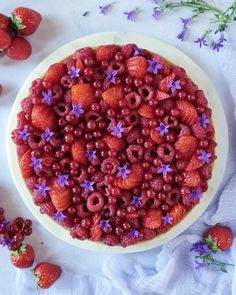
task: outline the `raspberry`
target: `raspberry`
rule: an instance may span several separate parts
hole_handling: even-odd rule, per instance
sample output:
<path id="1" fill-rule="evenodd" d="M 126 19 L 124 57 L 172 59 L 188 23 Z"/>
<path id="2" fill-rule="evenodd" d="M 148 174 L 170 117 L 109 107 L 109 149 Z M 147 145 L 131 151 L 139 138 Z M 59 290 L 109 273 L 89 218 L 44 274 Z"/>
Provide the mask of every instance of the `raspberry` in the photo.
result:
<path id="1" fill-rule="evenodd" d="M 154 90 L 152 86 L 144 84 L 146 85 L 144 85 L 140 87 L 139 86 L 138 92 L 141 96 L 141 97 L 144 102 L 148 102 L 153 99 L 154 95 Z"/>
<path id="2" fill-rule="evenodd" d="M 140 56 L 136 56 L 128 59 L 126 63 L 126 70 L 129 76 L 134 77 L 140 78 L 144 77 L 147 71 L 147 62 L 145 58 Z"/>
<path id="3" fill-rule="evenodd" d="M 212 177 L 212 165 L 210 164 L 205 164 L 205 165 L 201 167 L 198 171 L 199 171 L 200 175 L 203 179 L 208 180 Z"/>
<path id="4" fill-rule="evenodd" d="M 109 246 L 115 246 L 119 244 L 119 239 L 116 235 L 112 234 L 108 235 L 106 235 L 103 239 L 104 244 L 108 245 Z"/>
<path id="5" fill-rule="evenodd" d="M 142 146 L 138 145 L 129 145 L 129 146 L 126 150 L 127 156 L 131 163 L 133 163 L 141 161 L 143 156 L 143 150 Z"/>
<path id="6" fill-rule="evenodd" d="M 156 192 L 161 190 L 163 186 L 163 181 L 162 177 L 157 177 L 153 179 L 150 183 L 150 187 L 154 190 L 156 191 Z"/>
<path id="7" fill-rule="evenodd" d="M 135 109 L 139 107 L 141 103 L 141 96 L 137 93 L 134 91 L 131 92 L 125 96 L 125 100 L 127 101 L 127 104 L 130 109 Z"/>
<path id="8" fill-rule="evenodd" d="M 125 57 L 126 58 L 131 58 L 129 57 L 133 56 L 133 54 L 136 48 L 137 48 L 135 44 L 125 44 L 127 45 L 123 45 L 121 48 L 121 51 Z"/>
<path id="9" fill-rule="evenodd" d="M 135 239 L 132 238 L 128 235 L 124 235 L 126 236 L 121 236 L 120 241 L 121 246 L 125 248 L 136 243 Z"/>
<path id="10" fill-rule="evenodd" d="M 37 184 L 37 177 L 35 176 L 31 176 L 27 178 L 26 179 L 25 181 L 27 186 L 30 190 L 33 190 L 35 187 L 36 182 Z"/>
<path id="11" fill-rule="evenodd" d="M 92 192 L 94 193 L 90 194 L 87 200 L 87 207 L 89 211 L 94 212 L 100 211 L 103 208 L 104 204 L 104 198 L 102 194 L 98 192 Z"/>
<path id="12" fill-rule="evenodd" d="M 23 111 L 27 114 L 31 115 L 33 109 L 33 105 L 31 101 L 31 97 L 28 97 L 24 98 L 21 102 L 21 107 Z"/>
<path id="13" fill-rule="evenodd" d="M 148 210 L 147 210 L 146 214 L 143 218 L 142 221 L 142 225 L 143 223 L 144 228 L 153 229 L 157 229 L 162 223 L 162 211 L 158 209 L 150 209 Z"/>
<path id="14" fill-rule="evenodd" d="M 195 137 L 199 139 L 203 139 L 206 135 L 206 132 L 204 128 L 198 123 L 191 126 L 191 128 L 192 132 Z"/>
<path id="15" fill-rule="evenodd" d="M 20 160 L 21 158 L 27 151 L 29 149 L 27 145 L 17 145 L 17 155 Z"/>
<path id="16" fill-rule="evenodd" d="M 175 155 L 175 151 L 172 145 L 167 143 L 163 143 L 165 144 L 160 144 L 157 148 L 157 153 L 159 157 L 163 162 L 164 163 L 171 163 L 173 160 Z"/>
<path id="17" fill-rule="evenodd" d="M 135 127 L 131 129 L 126 136 L 126 141 L 130 144 L 136 143 L 135 142 L 141 135 L 141 131 L 139 127 Z"/>
<path id="18" fill-rule="evenodd" d="M 105 45 L 103 46 L 99 46 L 96 50 L 96 60 L 99 62 L 106 60 L 109 61 L 113 59 L 117 51 L 118 53 L 119 49 L 119 46 L 115 45 Z"/>
<path id="19" fill-rule="evenodd" d="M 101 165 L 101 171 L 105 174 L 113 174 L 111 175 L 117 174 L 118 170 L 118 166 L 120 165 L 119 160 L 114 158 L 109 157 L 109 158 L 104 159 Z"/>
<path id="20" fill-rule="evenodd" d="M 102 93 L 102 97 L 107 104 L 108 104 L 114 108 L 118 107 L 118 103 L 122 98 L 123 100 L 124 94 L 123 87 L 119 85 L 115 85 L 115 86 L 109 88 L 105 91 Z"/>
<path id="21" fill-rule="evenodd" d="M 154 118 L 154 111 L 152 107 L 147 104 L 143 103 L 141 103 L 143 104 L 139 107 L 138 112 L 142 117 L 149 118 Z"/>
<path id="22" fill-rule="evenodd" d="M 52 216 L 55 212 L 56 214 L 56 209 L 53 204 L 49 201 L 49 202 L 42 203 L 40 206 L 40 213 L 42 214 L 46 214 L 50 216 Z"/>
<path id="23" fill-rule="evenodd" d="M 205 97 L 205 96 L 202 90 L 199 90 L 195 92 L 196 99 L 195 100 L 196 105 L 201 106 L 202 106 L 206 107 L 208 103 L 206 98 Z"/>
<path id="24" fill-rule="evenodd" d="M 101 226 L 100 228 L 98 224 L 94 224 L 90 229 L 90 236 L 91 240 L 96 241 L 102 240 L 101 239 L 102 235 L 102 231 Z"/>
<path id="25" fill-rule="evenodd" d="M 95 54 L 92 48 L 90 47 L 83 47 L 85 48 L 78 49 L 75 54 L 77 60 L 81 60 L 84 64 L 85 59 L 91 58 L 95 58 Z"/>

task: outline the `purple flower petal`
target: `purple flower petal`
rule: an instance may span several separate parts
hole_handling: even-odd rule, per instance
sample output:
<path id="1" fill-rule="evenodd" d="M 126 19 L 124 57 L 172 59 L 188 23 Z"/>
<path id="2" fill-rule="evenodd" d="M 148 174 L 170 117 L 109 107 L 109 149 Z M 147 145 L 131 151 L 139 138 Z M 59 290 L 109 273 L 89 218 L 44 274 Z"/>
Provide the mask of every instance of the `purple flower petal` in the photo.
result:
<path id="1" fill-rule="evenodd" d="M 133 239 L 136 239 L 139 235 L 139 231 L 135 229 L 134 229 L 130 230 L 131 231 L 127 234 Z"/>
<path id="2" fill-rule="evenodd" d="M 168 212 L 163 218 L 162 216 L 163 222 L 164 220 L 164 225 L 171 224 L 172 224 L 173 217 L 170 216 Z"/>
<path id="3" fill-rule="evenodd" d="M 103 219 L 105 220 L 100 220 L 99 227 L 101 227 L 104 232 L 106 232 L 106 230 L 110 227 L 112 226 L 109 224 L 109 220 L 107 220 Z"/>
<path id="4" fill-rule="evenodd" d="M 125 130 L 125 128 L 121 125 L 124 125 L 120 122 L 118 122 L 118 124 L 111 127 L 110 130 L 111 134 L 119 138 L 123 137 L 122 136 L 122 134 Z"/>
<path id="5" fill-rule="evenodd" d="M 94 151 L 87 150 L 86 155 L 87 156 L 89 161 L 93 161 L 92 160 L 97 158 L 96 155 L 96 150 L 92 150 Z"/>
<path id="6" fill-rule="evenodd" d="M 200 262 L 197 260 L 194 261 L 196 265 L 195 268 L 198 272 L 202 269 L 203 266 L 204 268 L 205 264 L 201 262 Z"/>
<path id="7" fill-rule="evenodd" d="M 123 167 L 118 167 L 118 171 L 119 171 L 117 175 L 117 177 L 122 177 L 123 181 L 124 180 L 128 177 L 126 176 L 132 172 L 127 168 L 127 164 L 124 164 Z"/>
<path id="8" fill-rule="evenodd" d="M 199 43 L 200 48 L 203 46 L 208 46 L 208 44 L 204 36 L 200 37 L 201 38 L 198 37 L 195 41 L 194 39 L 194 43 Z"/>
<path id="9" fill-rule="evenodd" d="M 96 183 L 93 181 L 89 182 L 88 180 L 83 180 L 85 181 L 81 184 L 80 185 L 84 190 L 85 194 L 86 193 L 94 191 L 93 185 Z"/>
<path id="10" fill-rule="evenodd" d="M 173 169 L 169 167 L 171 166 L 168 164 L 163 164 L 162 162 L 161 166 L 157 171 L 158 175 L 159 173 L 163 173 L 161 174 L 165 177 L 169 171 L 170 172 L 174 170 Z"/>
<path id="11" fill-rule="evenodd" d="M 178 39 L 182 41 L 184 41 L 185 33 L 186 35 L 187 30 L 188 29 L 184 28 L 183 29 L 177 36 Z"/>
<path id="12" fill-rule="evenodd" d="M 69 180 L 68 182 L 69 175 L 63 174 L 62 175 L 58 175 L 58 177 L 55 182 L 56 183 L 57 183 L 62 187 L 66 187 L 64 186 L 69 185 Z"/>
<path id="13" fill-rule="evenodd" d="M 169 125 L 166 125 L 162 122 L 161 121 L 159 127 L 156 127 L 155 130 L 159 132 L 162 137 L 166 134 L 170 133 L 169 132 Z"/>
<path id="14" fill-rule="evenodd" d="M 198 242 L 193 244 L 191 249 L 189 250 L 192 251 L 193 251 L 199 254 L 200 255 L 204 255 L 209 253 L 209 249 L 207 245 L 208 244 L 206 244 L 202 242 Z"/>
<path id="15" fill-rule="evenodd" d="M 170 89 L 173 94 L 176 90 L 180 90 L 181 88 L 180 84 L 180 80 L 174 81 L 175 80 L 170 80 L 167 85 Z"/>
<path id="16" fill-rule="evenodd" d="M 79 118 L 83 113 L 84 115 L 84 110 L 82 109 L 82 105 L 81 103 L 77 104 L 76 103 L 72 103 L 72 109 L 69 114 L 75 115 L 77 117 L 75 118 Z"/>
<path id="17" fill-rule="evenodd" d="M 42 169 L 42 159 L 40 158 L 31 157 L 32 164 L 31 162 L 30 167 L 32 167 L 36 170 L 38 170 Z"/>
<path id="18" fill-rule="evenodd" d="M 211 153 L 208 153 L 204 151 L 202 151 L 200 155 L 199 154 L 198 159 L 204 162 L 205 164 L 210 162 L 209 158 L 211 157 Z"/>
<path id="19" fill-rule="evenodd" d="M 46 92 L 43 91 L 42 93 L 42 97 L 43 97 L 41 101 L 41 102 L 46 104 L 51 105 L 52 101 L 52 92 L 53 91 L 49 90 Z"/>
<path id="20" fill-rule="evenodd" d="M 24 140 L 22 141 L 26 141 L 28 137 L 28 136 L 31 134 L 27 132 L 27 128 L 25 126 L 23 130 L 17 130 L 18 136 L 18 138 Z"/>
<path id="21" fill-rule="evenodd" d="M 115 84 L 115 78 L 117 74 L 117 71 L 113 71 L 110 73 L 109 71 L 105 71 L 106 75 L 106 76 L 105 80 L 109 81 L 114 84 Z"/>
<path id="22" fill-rule="evenodd" d="M 62 211 L 58 211 L 51 216 L 53 216 L 53 220 L 57 221 L 61 223 L 63 223 L 66 217 L 63 213 Z"/>
<path id="23" fill-rule="evenodd" d="M 160 68 L 161 70 L 163 66 L 161 65 L 163 64 L 158 63 L 158 57 L 156 56 L 151 60 L 146 60 L 148 61 L 148 65 L 149 65 L 147 69 L 147 71 L 152 73 L 156 75 L 157 73 L 158 75 L 158 71 Z"/>
<path id="24" fill-rule="evenodd" d="M 48 142 L 50 139 L 54 134 L 54 132 L 52 132 L 48 129 L 50 128 L 46 128 L 45 132 L 41 134 L 41 138 L 46 140 Z"/>
<path id="25" fill-rule="evenodd" d="M 210 122 L 210 121 L 207 117 L 205 113 L 203 113 L 201 117 L 198 117 L 198 121 L 205 130 L 207 128 L 207 124 L 211 123 Z"/>
<path id="26" fill-rule="evenodd" d="M 36 182 L 35 186 L 34 195 L 37 196 L 40 194 L 42 194 L 43 197 L 47 197 L 46 196 L 47 191 L 51 190 L 50 187 L 47 187 L 46 182 L 47 181 L 43 180 L 42 184 L 37 184 Z"/>
<path id="27" fill-rule="evenodd" d="M 198 189 L 194 188 L 194 190 L 193 188 L 188 196 L 188 198 L 192 201 L 194 201 L 194 203 L 198 203 L 201 197 L 202 197 L 202 193 L 200 189 Z"/>
<path id="28" fill-rule="evenodd" d="M 133 195 L 132 198 L 133 198 L 131 202 L 130 201 L 129 205 L 134 205 L 136 208 L 142 206 L 141 200 L 144 198 L 141 196 L 137 196 Z"/>
<path id="29" fill-rule="evenodd" d="M 163 12 L 165 10 L 161 9 L 154 9 L 153 12 L 152 17 L 156 20 L 158 20 L 159 17 Z"/>
<path id="30" fill-rule="evenodd" d="M 187 25 L 192 21 L 192 17 L 186 18 L 181 18 L 183 17 L 180 18 L 182 23 L 183 23 L 183 27 L 186 29 L 187 29 Z"/>
<path id="31" fill-rule="evenodd" d="M 76 78 L 80 76 L 79 71 L 80 73 L 80 69 L 76 69 L 73 65 L 68 72 L 68 74 L 69 74 L 71 78 Z"/>
<path id="32" fill-rule="evenodd" d="M 135 21 L 135 19 L 138 13 L 138 9 L 133 9 L 135 10 L 132 10 L 128 12 L 124 12 L 125 15 L 127 15 L 127 20 L 134 21 Z"/>
<path id="33" fill-rule="evenodd" d="M 99 6 L 100 12 L 102 15 L 106 15 L 108 12 L 111 6 L 111 4 L 106 4 L 108 5 L 103 5 Z"/>

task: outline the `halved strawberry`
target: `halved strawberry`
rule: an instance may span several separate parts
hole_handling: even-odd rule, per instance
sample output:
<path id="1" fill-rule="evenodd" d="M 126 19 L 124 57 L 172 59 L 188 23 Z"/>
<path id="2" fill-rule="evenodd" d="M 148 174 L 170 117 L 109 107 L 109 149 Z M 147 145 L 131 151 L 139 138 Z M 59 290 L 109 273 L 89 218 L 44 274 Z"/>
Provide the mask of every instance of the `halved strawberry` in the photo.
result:
<path id="1" fill-rule="evenodd" d="M 49 131 L 55 131 L 57 126 L 57 117 L 55 113 L 49 106 L 45 104 L 40 104 L 42 105 L 34 105 L 31 116 L 32 122 L 33 125 L 37 128 L 44 131 L 48 128 L 51 130 Z"/>
<path id="2" fill-rule="evenodd" d="M 102 230 L 100 226 L 98 225 L 100 224 L 95 224 L 91 226 L 90 231 L 90 239 L 94 241 L 98 241 L 101 240 L 102 234 Z"/>
<path id="3" fill-rule="evenodd" d="M 170 98 L 170 95 L 162 91 L 158 90 L 156 90 L 155 94 L 155 98 L 159 101 L 160 101 Z"/>
<path id="4" fill-rule="evenodd" d="M 189 187 L 198 187 L 200 183 L 200 176 L 197 170 L 192 170 L 194 171 L 186 171 L 183 173 L 184 179 L 183 183 L 185 183 L 183 184 Z"/>
<path id="5" fill-rule="evenodd" d="M 143 217 L 142 219 L 142 223 L 144 228 L 152 229 L 156 229 L 160 227 L 163 221 L 162 218 L 162 211 L 160 209 L 156 209 L 152 208 L 154 209 L 149 209 Z"/>
<path id="6" fill-rule="evenodd" d="M 146 103 L 144 103 L 139 107 L 138 112 L 141 116 L 148 118 L 154 118 L 154 111 L 153 107 L 152 107 L 148 104 Z"/>
<path id="7" fill-rule="evenodd" d="M 127 175 L 127 178 L 125 179 L 120 178 L 122 177 L 116 177 L 114 181 L 114 185 L 119 187 L 123 189 L 131 189 L 139 185 L 142 181 L 143 173 L 143 169 L 141 164 L 139 163 L 134 163 L 131 168 L 131 173 Z"/>
<path id="8" fill-rule="evenodd" d="M 158 144 L 162 143 L 163 142 L 163 138 L 157 130 L 153 129 L 150 131 L 150 136 L 153 141 Z"/>
<path id="9" fill-rule="evenodd" d="M 181 153 L 184 157 L 188 157 L 195 153 L 198 145 L 198 143 L 196 138 L 192 136 L 182 136 L 176 141 L 174 145 L 176 150 Z"/>
<path id="10" fill-rule="evenodd" d="M 196 109 L 193 104 L 190 103 L 190 102 L 183 100 L 178 100 L 177 102 L 176 100 L 176 105 L 180 112 L 180 117 L 182 120 L 184 122 L 190 125 L 193 125 L 197 120 L 197 113 Z"/>
<path id="11" fill-rule="evenodd" d="M 118 151 L 122 151 L 125 147 L 125 143 L 123 139 L 121 138 L 119 138 L 110 134 L 106 134 L 103 139 L 106 144 L 110 150 Z"/>
<path id="12" fill-rule="evenodd" d="M 131 77 L 143 78 L 144 76 L 147 72 L 147 62 L 145 58 L 141 56 L 136 56 L 128 59 L 126 63 L 126 68 L 128 75 L 133 76 Z"/>
<path id="13" fill-rule="evenodd" d="M 200 160 L 199 160 L 197 155 L 193 155 L 185 170 L 188 171 L 190 171 L 195 170 L 203 166 L 204 164 L 204 162 Z"/>
<path id="14" fill-rule="evenodd" d="M 45 76 L 44 76 L 43 80 L 48 83 L 55 84 L 60 83 L 61 78 L 67 73 L 67 68 L 65 64 L 61 62 L 60 63 L 56 63 L 51 65 L 46 72 Z"/>
<path id="15" fill-rule="evenodd" d="M 169 214 L 171 214 L 169 215 L 173 218 L 172 221 L 172 225 L 173 225 L 177 224 L 181 219 L 182 221 L 183 216 L 186 214 L 186 210 L 185 206 L 181 204 L 176 204 L 178 205 L 175 205 L 172 209 Z"/>
<path id="16" fill-rule="evenodd" d="M 76 84 L 71 87 L 71 99 L 73 103 L 80 104 L 78 103 L 82 104 L 82 107 L 84 111 L 88 111 L 93 103 L 96 101 L 94 94 L 94 91 L 91 85 L 87 84 Z"/>
<path id="17" fill-rule="evenodd" d="M 200 125 L 202 124 L 197 123 L 195 125 L 194 123 L 191 127 L 192 132 L 195 137 L 201 139 L 203 139 L 206 135 L 206 130 Z"/>
<path id="18" fill-rule="evenodd" d="M 79 164 L 81 164 L 85 165 L 87 162 L 86 152 L 85 147 L 85 143 L 82 139 L 78 139 L 72 144 L 71 149 L 71 153 L 74 160 L 78 161 Z"/>
<path id="19" fill-rule="evenodd" d="M 163 79 L 159 82 L 158 87 L 159 90 L 164 92 L 166 93 L 170 92 L 169 91 L 168 83 L 172 80 L 174 80 L 175 76 L 175 73 L 174 75 L 173 73 L 169 75 Z"/>
<path id="20" fill-rule="evenodd" d="M 51 190 L 49 192 L 49 196 L 50 194 L 52 204 L 54 205 L 57 211 L 62 211 L 67 209 L 71 204 L 72 193 L 68 187 L 61 187 L 59 184 L 54 181 L 57 179 L 53 179 L 51 184 L 50 186 Z"/>
<path id="21" fill-rule="evenodd" d="M 99 46 L 96 50 L 96 59 L 99 63 L 100 62 L 104 60 L 105 60 L 109 61 L 113 59 L 117 51 L 118 52 L 120 48 L 118 45 L 111 44 L 113 45 L 105 45 Z"/>
<path id="22" fill-rule="evenodd" d="M 24 178 L 27 178 L 33 175 L 34 173 L 34 169 L 30 165 L 32 161 L 31 160 L 31 150 L 29 149 L 21 158 L 19 162 L 19 164 L 22 174 Z"/>
<path id="23" fill-rule="evenodd" d="M 124 91 L 122 86 L 120 85 L 116 85 L 109 88 L 102 93 L 102 97 L 106 103 L 110 105 L 110 106 L 114 108 L 118 107 L 118 101 L 124 99 Z"/>

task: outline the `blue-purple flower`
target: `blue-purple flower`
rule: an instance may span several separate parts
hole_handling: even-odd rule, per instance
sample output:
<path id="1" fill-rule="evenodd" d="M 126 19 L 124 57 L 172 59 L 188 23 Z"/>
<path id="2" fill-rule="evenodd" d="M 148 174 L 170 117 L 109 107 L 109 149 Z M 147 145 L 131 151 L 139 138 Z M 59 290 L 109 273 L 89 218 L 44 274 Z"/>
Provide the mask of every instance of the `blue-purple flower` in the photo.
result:
<path id="1" fill-rule="evenodd" d="M 106 76 L 105 80 L 109 81 L 114 84 L 115 84 L 115 78 L 117 74 L 117 71 L 111 71 L 113 72 L 105 71 L 106 75 Z"/>
<path id="2" fill-rule="evenodd" d="M 48 187 L 45 180 L 43 180 L 41 184 L 36 183 L 35 186 L 34 195 L 37 196 L 40 194 L 44 197 L 46 197 L 47 190 L 48 191 L 52 190 L 49 188 L 51 187 Z"/>
<path id="3" fill-rule="evenodd" d="M 156 127 L 155 130 L 159 132 L 161 136 L 163 136 L 168 133 L 169 133 L 169 125 L 167 125 L 162 122 L 160 122 L 159 127 Z"/>
<path id="4" fill-rule="evenodd" d="M 222 42 L 216 41 L 218 42 L 213 41 L 212 44 L 212 49 L 217 51 L 218 53 L 221 47 L 222 49 L 223 47 L 224 46 Z"/>
<path id="5" fill-rule="evenodd" d="M 49 105 L 52 103 L 52 91 L 50 89 L 46 92 L 43 91 L 42 93 L 42 97 L 43 97 L 41 101 L 43 101 L 41 102 Z"/>
<path id="6" fill-rule="evenodd" d="M 210 122 L 210 121 L 207 117 L 205 113 L 203 113 L 201 117 L 198 117 L 198 121 L 205 130 L 207 128 L 207 124 L 211 123 Z"/>
<path id="7" fill-rule="evenodd" d="M 202 242 L 197 242 L 193 244 L 191 249 L 189 250 L 192 251 L 193 251 L 197 253 L 202 256 L 203 255 L 207 254 L 209 253 L 209 249 L 207 245 L 208 244 L 206 244 Z"/>
<path id="8" fill-rule="evenodd" d="M 203 46 L 208 46 L 208 44 L 205 38 L 205 36 L 201 36 L 203 37 L 199 37 L 195 40 L 194 41 L 195 43 L 199 43 L 200 48 Z"/>
<path id="9" fill-rule="evenodd" d="M 128 234 L 132 239 L 136 239 L 139 235 L 139 231 L 135 229 L 131 229 L 129 233 Z"/>
<path id="10" fill-rule="evenodd" d="M 168 83 L 167 85 L 170 89 L 173 94 L 176 90 L 180 90 L 181 88 L 180 84 L 180 80 L 173 81 L 175 80 L 171 79 Z"/>
<path id="11" fill-rule="evenodd" d="M 4 248 L 6 245 L 9 249 L 10 248 L 13 241 L 11 239 L 7 239 L 3 238 L 1 240 L 1 244 Z"/>
<path id="12" fill-rule="evenodd" d="M 184 41 L 184 38 L 187 31 L 188 30 L 184 27 L 182 31 L 177 35 L 177 38 L 182 41 Z"/>
<path id="13" fill-rule="evenodd" d="M 86 193 L 94 191 L 93 185 L 96 183 L 93 181 L 83 180 L 85 181 L 81 184 L 80 185 L 84 190 L 85 194 Z"/>
<path id="14" fill-rule="evenodd" d="M 112 226 L 109 224 L 109 220 L 107 220 L 103 219 L 105 220 L 100 220 L 99 227 L 101 227 L 104 232 L 106 232 L 106 230 L 110 227 Z"/>
<path id="15" fill-rule="evenodd" d="M 72 103 L 72 111 L 71 109 L 70 114 L 75 115 L 76 118 L 79 118 L 83 113 L 84 115 L 84 110 L 82 109 L 82 105 L 81 103 L 75 104 L 77 103 Z"/>
<path id="16" fill-rule="evenodd" d="M 76 78 L 80 76 L 79 71 L 80 73 L 80 69 L 76 69 L 73 65 L 68 72 L 68 74 L 69 74 L 71 78 Z"/>
<path id="17" fill-rule="evenodd" d="M 200 155 L 199 154 L 198 159 L 205 163 L 205 164 L 210 162 L 210 160 L 209 160 L 211 156 L 211 153 L 207 153 L 206 151 L 202 151 Z"/>
<path id="18" fill-rule="evenodd" d="M 182 24 L 183 22 L 183 26 L 186 30 L 187 29 L 187 25 L 192 21 L 192 18 L 191 17 L 187 18 L 184 18 L 180 17 Z"/>
<path id="19" fill-rule="evenodd" d="M 57 183 L 62 187 L 66 187 L 64 186 L 69 185 L 69 180 L 68 182 L 69 175 L 65 174 L 60 174 L 62 175 L 58 175 L 57 180 L 56 178 L 55 183 Z"/>
<path id="20" fill-rule="evenodd" d="M 26 141 L 30 133 L 27 132 L 27 128 L 25 126 L 23 130 L 17 130 L 18 136 L 18 138 L 24 140 L 22 141 Z"/>
<path id="21" fill-rule="evenodd" d="M 135 10 L 132 10 L 128 12 L 124 12 L 125 15 L 127 15 L 127 20 L 134 21 L 135 21 L 136 15 L 137 17 L 138 9 L 133 9 Z"/>
<path id="22" fill-rule="evenodd" d="M 96 159 L 96 150 L 87 150 L 86 155 L 87 156 L 89 161 L 91 161 L 95 159 Z"/>
<path id="23" fill-rule="evenodd" d="M 148 62 L 148 66 L 147 71 L 153 73 L 153 74 L 157 74 L 159 69 L 161 69 L 163 67 L 162 64 L 158 63 L 158 57 L 156 56 L 151 60 L 147 60 Z"/>
<path id="24" fill-rule="evenodd" d="M 162 13 L 163 11 L 163 9 L 154 9 L 153 12 L 152 16 L 156 21 Z"/>
<path id="25" fill-rule="evenodd" d="M 99 6 L 100 12 L 101 14 L 106 15 L 108 12 L 111 6 L 111 4 L 106 4 L 108 5 L 103 5 Z"/>
<path id="26" fill-rule="evenodd" d="M 9 224 L 10 223 L 5 220 L 7 219 L 4 219 L 2 223 L 0 225 L 0 229 L 5 230 L 7 230 Z"/>
<path id="27" fill-rule="evenodd" d="M 170 216 L 168 212 L 166 215 L 162 217 L 163 222 L 164 220 L 164 225 L 171 224 L 172 224 L 173 217 Z"/>
<path id="28" fill-rule="evenodd" d="M 202 197 L 202 193 L 200 189 L 194 188 L 193 188 L 189 194 L 188 197 L 191 201 L 194 201 L 194 203 L 198 203 L 201 197 Z"/>
<path id="29" fill-rule="evenodd" d="M 117 175 L 117 177 L 122 177 L 123 181 L 124 180 L 128 177 L 126 176 L 132 172 L 127 168 L 127 164 L 124 164 L 122 167 L 118 167 L 118 171 L 119 171 Z"/>
<path id="30" fill-rule="evenodd" d="M 136 47 L 134 51 L 133 56 L 138 56 L 143 54 L 144 52 L 144 50 L 142 49 L 140 49 Z"/>
<path id="31" fill-rule="evenodd" d="M 130 205 L 134 205 L 136 208 L 142 206 L 141 200 L 144 198 L 141 196 L 137 196 L 133 195 L 132 198 L 132 202 L 131 200 Z"/>
<path id="32" fill-rule="evenodd" d="M 165 177 L 166 176 L 168 172 L 172 172 L 173 171 L 172 167 L 171 169 L 169 164 L 163 164 L 162 162 L 161 166 L 157 171 L 158 175 L 159 173 L 163 173 L 161 174 Z"/>
<path id="33" fill-rule="evenodd" d="M 42 169 L 42 159 L 40 158 L 31 157 L 32 164 L 31 162 L 30 167 L 32 167 L 36 170 L 38 170 Z"/>
<path id="34" fill-rule="evenodd" d="M 228 40 L 225 38 L 223 33 L 221 33 L 220 37 L 218 41 L 218 42 L 222 42 L 222 44 L 225 40 L 226 41 Z"/>
<path id="35" fill-rule="evenodd" d="M 51 216 L 53 216 L 53 220 L 57 221 L 61 223 L 63 223 L 66 217 L 63 213 L 62 211 L 58 211 Z"/>
<path id="36" fill-rule="evenodd" d="M 45 132 L 41 134 L 41 138 L 46 140 L 48 142 L 50 139 L 54 134 L 55 133 L 49 130 L 51 129 L 47 128 L 46 128 Z"/>
<path id="37" fill-rule="evenodd" d="M 203 267 L 205 266 L 205 263 L 201 262 L 200 263 L 197 259 L 194 261 L 196 265 L 195 264 L 195 269 L 199 272 L 202 268 Z"/>
<path id="38" fill-rule="evenodd" d="M 119 121 L 117 125 L 113 125 L 110 129 L 111 134 L 119 138 L 123 137 L 122 136 L 122 134 L 125 130 L 125 127 L 122 126 L 124 125 L 120 122 Z"/>

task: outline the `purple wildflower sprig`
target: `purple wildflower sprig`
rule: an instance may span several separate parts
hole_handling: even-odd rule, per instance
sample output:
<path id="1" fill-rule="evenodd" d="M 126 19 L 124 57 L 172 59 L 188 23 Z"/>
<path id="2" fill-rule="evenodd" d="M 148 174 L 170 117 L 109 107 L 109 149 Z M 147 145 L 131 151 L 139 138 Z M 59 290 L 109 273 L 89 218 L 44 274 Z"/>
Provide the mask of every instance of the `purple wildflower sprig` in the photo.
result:
<path id="1" fill-rule="evenodd" d="M 140 9 L 138 8 L 136 8 L 130 11 L 125 11 L 124 14 L 126 15 L 127 19 L 127 20 L 131 21 L 135 21 L 137 16 L 140 12 Z"/>
<path id="2" fill-rule="evenodd" d="M 112 6 L 112 3 L 110 3 L 106 5 L 99 5 L 99 9 L 101 14 L 103 15 L 107 15 L 110 10 Z"/>

